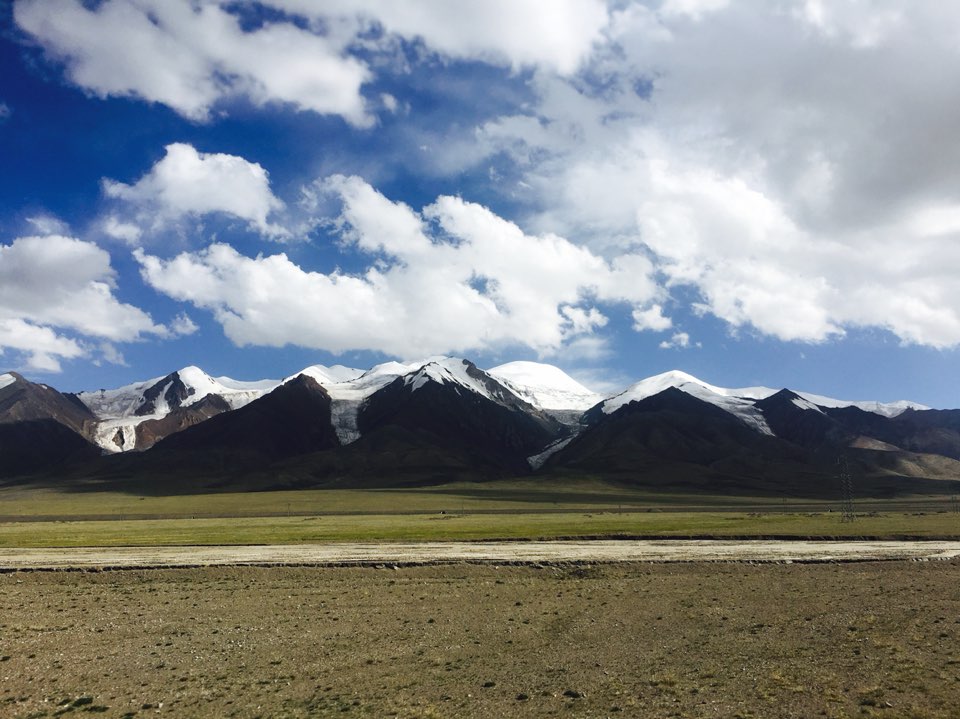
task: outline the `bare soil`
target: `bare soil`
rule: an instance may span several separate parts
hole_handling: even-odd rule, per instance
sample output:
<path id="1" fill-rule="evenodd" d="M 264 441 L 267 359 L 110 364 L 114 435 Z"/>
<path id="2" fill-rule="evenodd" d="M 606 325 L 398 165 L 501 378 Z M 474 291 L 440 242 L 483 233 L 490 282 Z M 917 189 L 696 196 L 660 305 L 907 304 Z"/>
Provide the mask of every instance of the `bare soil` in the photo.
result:
<path id="1" fill-rule="evenodd" d="M 960 559 L 935 562 L 879 562 L 844 564 L 647 564 L 631 563 L 523 566 L 463 563 L 393 568 L 220 567 L 109 572 L 13 572 L 0 575 L 0 716 L 219 717 L 397 716 L 402 717 L 863 717 L 960 717 Z"/>

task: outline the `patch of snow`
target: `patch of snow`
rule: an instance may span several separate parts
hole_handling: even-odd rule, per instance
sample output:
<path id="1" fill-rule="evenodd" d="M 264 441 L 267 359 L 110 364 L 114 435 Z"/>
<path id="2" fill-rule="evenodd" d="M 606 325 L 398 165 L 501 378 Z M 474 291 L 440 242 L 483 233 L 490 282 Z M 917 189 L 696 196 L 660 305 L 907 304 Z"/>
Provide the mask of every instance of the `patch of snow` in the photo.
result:
<path id="1" fill-rule="evenodd" d="M 497 366 L 486 372 L 530 404 L 542 410 L 554 410 L 585 411 L 603 400 L 604 396 L 590 390 L 572 378 L 560 369 L 552 365 L 526 361 L 516 361 Z"/>
<path id="2" fill-rule="evenodd" d="M 823 414 L 823 410 L 816 404 L 806 398 L 798 397 L 791 399 L 792 403 L 797 407 L 803 410 L 811 410 Z"/>
<path id="3" fill-rule="evenodd" d="M 143 395 L 145 391 L 163 379 L 162 376 L 145 381 L 131 384 L 116 389 L 82 392 L 78 394 L 79 399 L 100 419 L 105 420 L 134 416 L 137 409 L 143 402 Z"/>
<path id="4" fill-rule="evenodd" d="M 876 401 L 846 401 L 804 392 L 797 392 L 798 395 L 821 407 L 833 408 L 856 407 L 862 410 L 890 418 L 894 418 L 908 409 L 921 410 L 929 410 L 928 406 L 904 400 L 887 403 L 883 403 Z"/>
<path id="5" fill-rule="evenodd" d="M 1 375 L 0 376 L 0 390 L 15 383 L 16 379 L 12 374 L 6 373 Z"/>
<path id="6" fill-rule="evenodd" d="M 752 428 L 765 434 L 773 434 L 761 412 L 754 405 L 754 401 L 773 395 L 777 390 L 763 387 L 751 387 L 736 389 L 716 387 L 682 371 L 670 371 L 640 381 L 621 393 L 603 402 L 602 410 L 606 414 L 610 414 L 630 402 L 639 401 L 673 387 L 697 398 L 717 406 L 735 416 Z"/>
<path id="7" fill-rule="evenodd" d="M 155 417 L 138 417 L 136 418 L 124 418 L 101 421 L 96 428 L 94 438 L 95 443 L 104 450 L 114 453 L 134 450 L 136 442 L 136 428 L 141 422 Z M 116 439 L 119 433 L 120 439 Z"/>
<path id="8" fill-rule="evenodd" d="M 554 442 L 549 445 L 541 452 L 535 455 L 528 457 L 527 461 L 531 468 L 535 470 L 543 466 L 547 459 L 564 448 L 577 436 L 573 435 Z"/>

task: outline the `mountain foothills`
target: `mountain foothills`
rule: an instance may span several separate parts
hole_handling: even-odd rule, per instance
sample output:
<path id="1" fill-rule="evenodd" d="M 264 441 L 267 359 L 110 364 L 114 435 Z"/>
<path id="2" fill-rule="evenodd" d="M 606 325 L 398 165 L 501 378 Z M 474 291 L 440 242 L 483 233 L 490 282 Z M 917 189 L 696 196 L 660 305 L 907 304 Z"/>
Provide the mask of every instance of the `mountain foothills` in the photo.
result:
<path id="1" fill-rule="evenodd" d="M 847 402 L 788 389 L 716 387 L 677 370 L 645 379 L 609 398 L 590 391 L 554 366 L 516 361 L 484 371 L 464 359 L 440 357 L 412 363 L 388 362 L 366 371 L 339 366 L 312 366 L 287 379 L 244 382 L 208 375 L 195 366 L 122 388 L 67 394 L 12 373 L 0 374 L 0 478 L 5 483 L 54 484 L 82 490 L 107 489 L 144 493 L 170 493 L 332 487 L 409 486 L 536 475 L 545 480 L 597 476 L 612 482 L 673 492 L 812 497 L 837 496 L 837 462 L 842 458 L 856 478 L 859 492 L 876 497 L 960 491 L 960 410 L 935 410 L 911 403 Z"/>

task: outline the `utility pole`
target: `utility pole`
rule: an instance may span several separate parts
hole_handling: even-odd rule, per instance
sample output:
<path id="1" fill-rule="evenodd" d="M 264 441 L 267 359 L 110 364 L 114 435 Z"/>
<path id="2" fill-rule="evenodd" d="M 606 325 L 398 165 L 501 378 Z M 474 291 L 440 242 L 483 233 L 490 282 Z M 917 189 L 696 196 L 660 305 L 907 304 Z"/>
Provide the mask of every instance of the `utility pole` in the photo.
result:
<path id="1" fill-rule="evenodd" d="M 841 522 L 852 522 L 856 520 L 853 497 L 853 488 L 852 477 L 846 457 L 840 456 L 837 460 L 838 469 L 837 473 L 841 488 L 842 503 L 841 506 Z"/>

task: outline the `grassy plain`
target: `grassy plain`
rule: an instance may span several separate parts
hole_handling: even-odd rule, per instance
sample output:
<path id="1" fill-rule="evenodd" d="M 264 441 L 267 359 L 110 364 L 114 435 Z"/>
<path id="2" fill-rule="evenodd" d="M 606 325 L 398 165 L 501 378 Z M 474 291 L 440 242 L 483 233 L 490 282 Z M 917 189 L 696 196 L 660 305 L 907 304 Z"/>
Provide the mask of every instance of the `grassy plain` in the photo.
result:
<path id="1" fill-rule="evenodd" d="M 36 517 L 63 518 L 147 518 L 253 516 L 355 513 L 387 514 L 413 512 L 540 511 L 590 509 L 629 509 L 736 506 L 754 505 L 760 502 L 780 506 L 782 501 L 650 491 L 620 486 L 597 480 L 567 480 L 560 482 L 518 480 L 481 483 L 457 483 L 408 489 L 317 489 L 253 492 L 226 492 L 199 494 L 144 495 L 108 491 L 79 491 L 66 487 L 0 487 L 0 516 L 12 519 Z"/>
<path id="2" fill-rule="evenodd" d="M 442 486 L 400 490 L 325 489 L 278 492 L 223 493 L 143 497 L 129 494 L 12 487 L 0 488 L 0 546 L 13 547 L 274 544 L 340 541 L 420 541 L 581 537 L 706 536 L 727 537 L 915 537 L 960 538 L 960 515 L 956 501 L 949 497 L 902 499 L 890 502 L 858 502 L 858 521 L 842 523 L 838 503 L 792 500 L 655 493 L 594 481 L 555 483 L 518 481 Z"/>
<path id="3" fill-rule="evenodd" d="M 0 523 L 0 547 L 160 546 L 282 544 L 347 541 L 353 542 L 442 541 L 497 539 L 545 539 L 567 537 L 754 537 L 947 538 L 960 537 L 960 515 L 949 513 L 930 514 L 886 513 L 859 516 L 855 522 L 842 523 L 838 514 L 800 513 L 616 512 L 590 512 L 446 514 L 380 514 L 274 517 L 29 522 L 25 521 Z"/>

